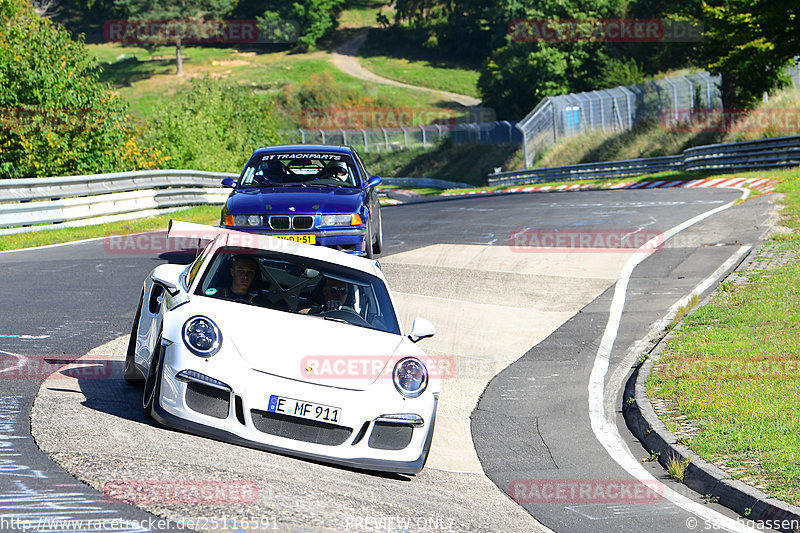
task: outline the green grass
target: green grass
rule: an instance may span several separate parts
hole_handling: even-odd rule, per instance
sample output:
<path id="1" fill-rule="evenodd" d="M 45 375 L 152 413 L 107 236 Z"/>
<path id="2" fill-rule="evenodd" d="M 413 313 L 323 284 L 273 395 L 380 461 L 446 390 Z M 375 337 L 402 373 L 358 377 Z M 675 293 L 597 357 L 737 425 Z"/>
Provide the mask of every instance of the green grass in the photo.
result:
<path id="1" fill-rule="evenodd" d="M 367 39 L 358 52 L 361 63 L 366 68 L 381 76 L 404 83 L 466 95 L 478 97 L 477 83 L 479 75 L 479 65 L 458 60 L 458 58 L 445 56 L 433 49 L 418 45 L 420 36 L 416 30 L 404 27 L 393 27 L 388 30 L 374 29 L 369 32 Z"/>
<path id="2" fill-rule="evenodd" d="M 188 86 L 192 78 L 206 76 L 222 79 L 232 84 L 245 86 L 267 98 L 307 81 L 314 75 L 329 74 L 334 84 L 345 89 L 355 89 L 366 96 L 392 102 L 394 106 L 429 110 L 440 114 L 444 108 L 459 111 L 460 106 L 451 106 L 440 97 L 415 90 L 366 82 L 345 74 L 328 61 L 325 53 L 295 54 L 284 52 L 263 53 L 252 51 L 187 45 L 183 47 L 184 61 L 184 76 L 175 76 L 175 47 L 159 47 L 151 53 L 141 48 L 114 43 L 87 45 L 100 63 L 102 79 L 113 84 L 123 99 L 129 103 L 131 111 L 138 118 L 145 119 L 152 116 L 158 104 L 167 104 L 177 91 Z"/>
<path id="3" fill-rule="evenodd" d="M 377 25 L 377 21 L 376 16 L 379 11 L 385 15 L 390 21 L 394 20 L 395 9 L 390 6 L 391 2 L 382 0 L 356 0 L 348 2 L 348 8 L 342 11 L 339 18 L 339 29 L 373 27 Z"/>
<path id="4" fill-rule="evenodd" d="M 34 247 L 116 235 L 122 235 L 149 231 L 166 230 L 171 219 L 210 225 L 219 223 L 221 206 L 216 205 L 198 206 L 162 215 L 128 221 L 116 222 L 82 227 L 35 231 L 13 235 L 0 235 L 0 250 L 10 250 Z"/>
<path id="5" fill-rule="evenodd" d="M 782 180 L 777 191 L 785 193 L 785 207 L 782 212 L 782 224 L 790 229 L 790 233 L 777 235 L 767 242 L 761 257 L 779 252 L 788 255 L 790 262 L 784 266 L 764 270 L 752 268 L 743 284 L 724 283 L 711 302 L 685 318 L 681 328 L 665 341 L 664 354 L 647 380 L 648 395 L 665 400 L 670 409 L 667 421 L 673 424 L 680 415 L 684 423 L 700 430 L 697 434 L 684 440 L 687 445 L 705 459 L 727 467 L 737 477 L 762 487 L 772 496 L 794 504 L 800 502 L 800 356 L 800 197 L 800 169 L 766 173 L 765 177 Z"/>
<path id="6" fill-rule="evenodd" d="M 383 77 L 408 84 L 476 97 L 480 96 L 477 87 L 478 71 L 461 68 L 442 62 L 435 62 L 424 60 L 413 60 L 376 55 L 371 56 L 362 56 L 360 60 L 363 66 L 369 70 Z"/>

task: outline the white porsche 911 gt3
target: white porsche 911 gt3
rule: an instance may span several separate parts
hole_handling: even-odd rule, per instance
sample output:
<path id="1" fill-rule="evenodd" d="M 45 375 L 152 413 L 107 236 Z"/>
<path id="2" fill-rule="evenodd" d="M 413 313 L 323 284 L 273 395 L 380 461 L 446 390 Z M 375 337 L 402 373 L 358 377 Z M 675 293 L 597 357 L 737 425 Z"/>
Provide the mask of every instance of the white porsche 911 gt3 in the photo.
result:
<path id="1" fill-rule="evenodd" d="M 169 236 L 200 238 L 211 241 L 189 266 L 168 264 L 156 267 L 145 281 L 126 356 L 125 379 L 132 384 L 144 382 L 143 407 L 145 414 L 171 427 L 233 443 L 363 469 L 408 473 L 422 471 L 431 445 L 441 380 L 427 368 L 425 355 L 414 343 L 435 333 L 431 322 L 416 318 L 408 336 L 402 334 L 391 294 L 377 262 L 325 248 L 302 244 L 267 236 L 178 222 L 171 224 Z"/>

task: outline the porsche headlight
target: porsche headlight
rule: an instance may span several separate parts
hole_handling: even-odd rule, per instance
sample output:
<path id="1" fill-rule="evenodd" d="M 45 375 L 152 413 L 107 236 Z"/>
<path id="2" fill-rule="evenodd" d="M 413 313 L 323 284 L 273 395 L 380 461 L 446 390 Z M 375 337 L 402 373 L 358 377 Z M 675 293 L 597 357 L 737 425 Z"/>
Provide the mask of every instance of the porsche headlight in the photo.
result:
<path id="1" fill-rule="evenodd" d="M 394 368 L 393 375 L 394 384 L 397 390 L 403 395 L 410 398 L 415 398 L 422 394 L 427 387 L 428 379 L 428 373 L 424 364 L 419 360 L 413 357 L 409 357 L 399 360 Z"/>
<path id="2" fill-rule="evenodd" d="M 328 214 L 326 215 L 321 215 L 321 226 L 344 226 L 359 225 L 364 224 L 359 214 Z"/>
<path id="3" fill-rule="evenodd" d="M 201 357 L 210 357 L 216 354 L 221 347 L 222 337 L 218 327 L 211 319 L 203 316 L 195 316 L 186 321 L 183 328 L 183 339 L 185 346 L 193 353 Z"/>

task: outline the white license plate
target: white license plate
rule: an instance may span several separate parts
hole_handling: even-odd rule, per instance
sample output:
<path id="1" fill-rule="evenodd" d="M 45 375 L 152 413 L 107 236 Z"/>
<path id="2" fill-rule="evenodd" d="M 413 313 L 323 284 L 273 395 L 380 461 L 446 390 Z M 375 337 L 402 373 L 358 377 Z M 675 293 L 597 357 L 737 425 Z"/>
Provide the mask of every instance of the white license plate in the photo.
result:
<path id="1" fill-rule="evenodd" d="M 274 395 L 270 395 L 267 411 L 306 419 L 331 423 L 338 423 L 341 417 L 341 409 L 336 407 Z"/>

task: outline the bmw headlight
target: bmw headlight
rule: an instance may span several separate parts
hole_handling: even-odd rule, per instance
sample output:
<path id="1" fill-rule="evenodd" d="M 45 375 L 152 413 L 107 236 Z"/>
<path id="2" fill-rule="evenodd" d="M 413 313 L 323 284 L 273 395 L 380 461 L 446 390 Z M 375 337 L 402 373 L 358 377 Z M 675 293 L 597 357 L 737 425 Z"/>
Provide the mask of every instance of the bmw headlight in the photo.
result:
<path id="1" fill-rule="evenodd" d="M 359 214 L 327 214 L 325 215 L 321 215 L 321 226 L 342 226 L 363 225 L 363 220 Z"/>
<path id="2" fill-rule="evenodd" d="M 232 224 L 229 224 L 237 227 L 252 226 L 263 226 L 263 221 L 262 216 L 258 215 L 232 215 Z"/>
<path id="3" fill-rule="evenodd" d="M 420 360 L 413 357 L 410 357 L 399 360 L 393 369 L 393 379 L 396 389 L 403 395 L 410 398 L 415 398 L 422 394 L 427 387 L 428 379 L 428 373 L 426 367 Z"/>
<path id="4" fill-rule="evenodd" d="M 189 350 L 196 355 L 203 357 L 210 357 L 216 354 L 219 350 L 221 346 L 222 338 L 219 328 L 211 319 L 203 316 L 195 316 L 186 321 L 183 328 L 183 339 L 184 343 Z"/>

